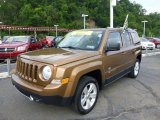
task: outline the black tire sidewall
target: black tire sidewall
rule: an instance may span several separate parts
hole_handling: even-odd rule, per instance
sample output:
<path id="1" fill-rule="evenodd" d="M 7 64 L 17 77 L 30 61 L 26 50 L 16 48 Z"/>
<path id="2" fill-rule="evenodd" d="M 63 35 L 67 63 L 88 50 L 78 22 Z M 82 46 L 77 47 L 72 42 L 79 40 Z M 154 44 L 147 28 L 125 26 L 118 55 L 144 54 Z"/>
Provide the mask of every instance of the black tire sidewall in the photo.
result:
<path id="1" fill-rule="evenodd" d="M 96 103 L 98 98 L 99 88 L 98 84 L 95 78 L 89 76 L 85 76 L 81 78 L 77 88 L 77 92 L 76 92 L 74 104 L 77 111 L 78 112 L 81 114 L 86 114 L 90 112 L 94 107 Z M 90 83 L 94 83 L 96 85 L 97 89 L 97 94 L 95 102 L 91 108 L 87 110 L 83 109 L 83 107 L 81 105 L 81 95 L 83 90 L 86 86 L 86 85 Z"/>

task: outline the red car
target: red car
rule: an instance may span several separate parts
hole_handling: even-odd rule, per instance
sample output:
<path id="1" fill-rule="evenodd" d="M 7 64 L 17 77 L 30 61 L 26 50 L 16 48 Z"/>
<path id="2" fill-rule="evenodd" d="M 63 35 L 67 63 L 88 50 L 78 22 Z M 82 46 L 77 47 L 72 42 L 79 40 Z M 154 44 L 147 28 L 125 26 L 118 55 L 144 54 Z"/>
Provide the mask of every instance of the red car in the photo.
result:
<path id="1" fill-rule="evenodd" d="M 40 40 L 42 44 L 42 45 L 44 48 L 53 47 L 54 43 L 53 45 L 53 41 L 55 37 L 53 36 L 46 36 L 46 38 L 45 38 L 41 40 Z"/>
<path id="2" fill-rule="evenodd" d="M 13 36 L 6 39 L 6 40 L 1 43 L 3 44 L 0 44 L 0 60 L 3 60 L 8 58 L 12 59 L 16 59 L 17 55 L 18 55 L 25 52 L 34 50 L 41 49 L 42 47 L 42 46 L 41 42 L 37 41 L 37 39 L 35 37 L 31 36 Z"/>
<path id="3" fill-rule="evenodd" d="M 160 39 L 158 38 L 149 38 L 149 41 L 154 43 L 156 48 L 160 48 Z"/>

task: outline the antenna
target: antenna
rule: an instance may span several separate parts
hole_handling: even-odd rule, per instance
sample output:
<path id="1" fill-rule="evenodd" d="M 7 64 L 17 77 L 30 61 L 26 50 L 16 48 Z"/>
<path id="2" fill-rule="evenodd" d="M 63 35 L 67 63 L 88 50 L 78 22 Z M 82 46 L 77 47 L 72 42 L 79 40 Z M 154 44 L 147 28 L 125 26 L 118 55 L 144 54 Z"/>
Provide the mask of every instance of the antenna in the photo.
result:
<path id="1" fill-rule="evenodd" d="M 127 14 L 123 27 L 123 28 L 125 31 L 128 27 L 128 16 L 130 15 Z"/>

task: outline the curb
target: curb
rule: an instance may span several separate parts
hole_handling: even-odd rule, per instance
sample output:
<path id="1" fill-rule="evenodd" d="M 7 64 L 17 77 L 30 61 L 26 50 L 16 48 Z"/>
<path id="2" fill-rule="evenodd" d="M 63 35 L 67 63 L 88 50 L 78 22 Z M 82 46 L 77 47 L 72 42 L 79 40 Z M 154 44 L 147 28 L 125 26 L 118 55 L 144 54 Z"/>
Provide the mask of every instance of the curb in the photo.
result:
<path id="1" fill-rule="evenodd" d="M 0 79 L 9 78 L 10 76 L 9 77 L 8 72 L 3 72 L 1 73 L 0 74 Z"/>
<path id="2" fill-rule="evenodd" d="M 142 54 L 142 58 L 143 57 L 151 56 L 158 55 L 160 54 L 160 52 L 156 52 L 152 53 Z"/>

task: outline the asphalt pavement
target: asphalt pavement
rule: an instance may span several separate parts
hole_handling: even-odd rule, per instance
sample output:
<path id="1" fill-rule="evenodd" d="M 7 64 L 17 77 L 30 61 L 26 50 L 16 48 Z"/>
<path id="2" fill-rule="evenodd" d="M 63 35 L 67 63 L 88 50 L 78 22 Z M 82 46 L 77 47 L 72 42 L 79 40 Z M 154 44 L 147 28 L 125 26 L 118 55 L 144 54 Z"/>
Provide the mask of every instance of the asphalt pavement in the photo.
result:
<path id="1" fill-rule="evenodd" d="M 31 102 L 28 98 L 24 97 L 21 93 L 15 89 L 11 83 L 10 78 L 0 79 L 0 120 L 159 120 L 160 118 L 160 79 L 160 55 L 154 55 L 156 56 L 144 57 L 142 60 L 140 72 L 139 76 L 135 79 L 127 78 L 129 77 L 124 77 L 118 81 L 106 87 L 100 92 L 98 100 L 96 105 L 94 109 L 89 114 L 85 115 L 81 115 L 77 113 L 73 110 L 72 106 L 66 107 L 62 107 L 54 105 L 48 105 L 43 103 Z"/>

